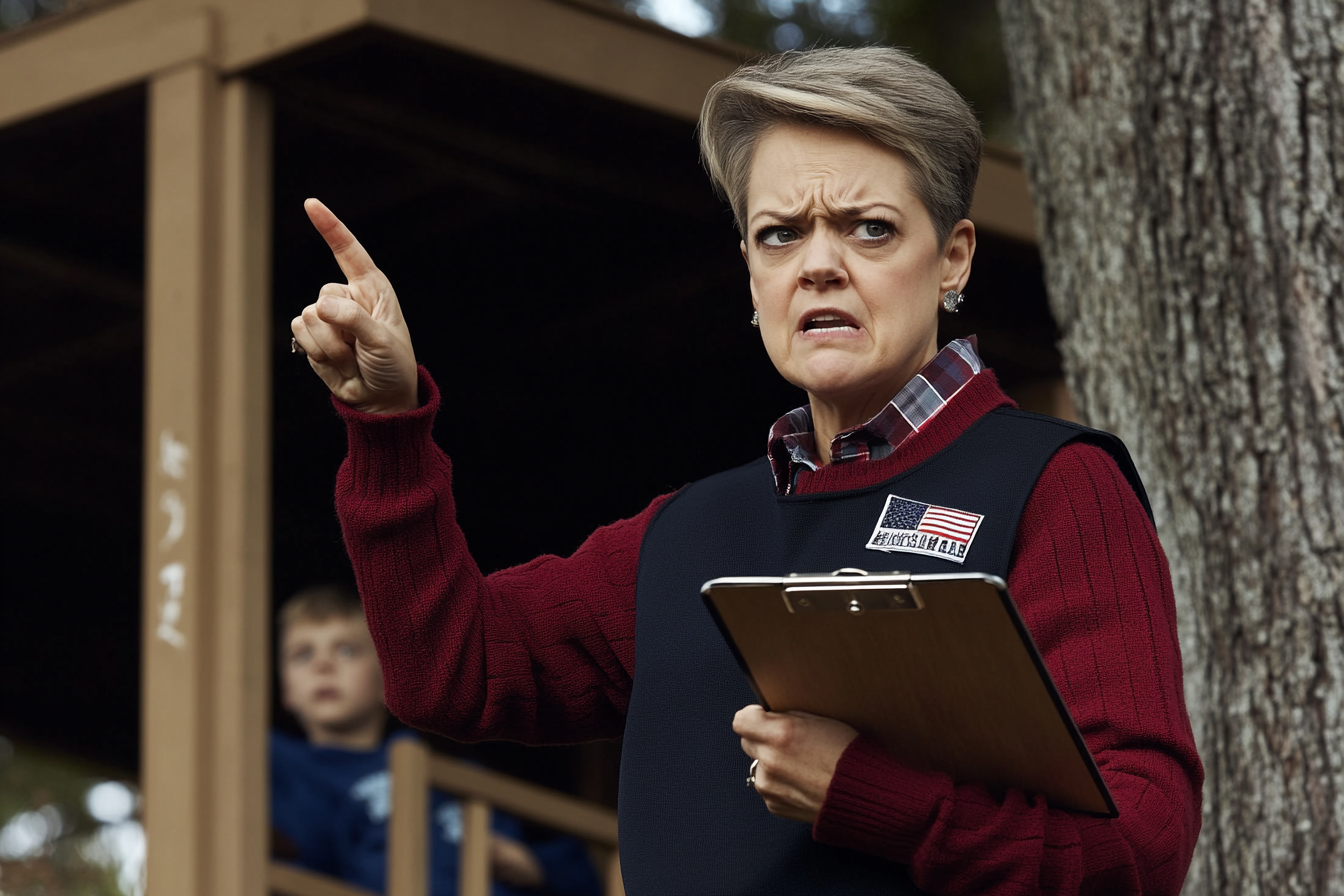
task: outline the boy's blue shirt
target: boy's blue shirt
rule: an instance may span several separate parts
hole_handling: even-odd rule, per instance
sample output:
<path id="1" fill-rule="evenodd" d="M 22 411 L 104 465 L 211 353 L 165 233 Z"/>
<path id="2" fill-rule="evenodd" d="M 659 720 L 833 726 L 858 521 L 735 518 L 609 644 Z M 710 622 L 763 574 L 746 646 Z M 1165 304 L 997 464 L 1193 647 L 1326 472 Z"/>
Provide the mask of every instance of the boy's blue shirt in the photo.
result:
<path id="1" fill-rule="evenodd" d="M 389 808 L 388 741 L 376 749 L 367 751 L 315 746 L 303 740 L 272 731 L 270 741 L 271 769 L 271 816 L 273 829 L 290 839 L 298 851 L 297 864 L 382 893 L 386 878 L 387 818 Z M 601 887 L 583 844 L 573 838 L 561 837 L 527 844 L 545 871 L 546 885 L 536 889 L 520 889 L 494 882 L 491 896 L 598 896 Z M 454 896 L 457 892 L 462 811 L 457 800 L 435 791 L 430 803 L 431 885 L 432 896 Z M 511 816 L 495 811 L 492 828 L 502 836 L 523 841 L 521 822 Z M 411 732 L 399 732 L 393 737 L 414 736 Z"/>

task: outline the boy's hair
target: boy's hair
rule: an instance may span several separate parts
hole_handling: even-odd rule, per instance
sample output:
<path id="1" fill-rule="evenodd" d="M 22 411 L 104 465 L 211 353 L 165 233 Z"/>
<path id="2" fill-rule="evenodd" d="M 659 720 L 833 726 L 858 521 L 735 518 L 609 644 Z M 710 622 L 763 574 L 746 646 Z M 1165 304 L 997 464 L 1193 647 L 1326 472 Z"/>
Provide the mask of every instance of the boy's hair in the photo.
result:
<path id="1" fill-rule="evenodd" d="M 359 594 L 354 589 L 341 585 L 329 584 L 306 588 L 296 593 L 283 602 L 277 613 L 279 636 L 281 643 L 292 626 L 302 622 L 320 623 L 335 618 L 364 617 Z"/>

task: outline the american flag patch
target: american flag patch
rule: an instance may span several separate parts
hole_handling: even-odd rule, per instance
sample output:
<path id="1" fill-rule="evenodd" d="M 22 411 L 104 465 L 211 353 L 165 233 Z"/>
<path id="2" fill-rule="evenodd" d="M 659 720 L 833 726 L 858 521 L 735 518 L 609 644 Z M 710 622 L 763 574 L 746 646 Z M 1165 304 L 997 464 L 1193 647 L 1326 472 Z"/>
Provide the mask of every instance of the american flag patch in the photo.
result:
<path id="1" fill-rule="evenodd" d="M 866 549 L 888 552 L 904 552 L 928 555 L 962 564 L 983 519 L 983 515 L 915 501 L 890 494 Z"/>

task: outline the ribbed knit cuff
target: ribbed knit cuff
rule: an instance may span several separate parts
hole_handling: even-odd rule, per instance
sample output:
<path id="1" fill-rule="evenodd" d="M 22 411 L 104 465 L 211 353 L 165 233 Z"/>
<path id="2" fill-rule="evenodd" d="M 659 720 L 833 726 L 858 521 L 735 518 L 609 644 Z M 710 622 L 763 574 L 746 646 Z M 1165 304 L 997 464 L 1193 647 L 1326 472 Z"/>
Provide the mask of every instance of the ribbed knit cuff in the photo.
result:
<path id="1" fill-rule="evenodd" d="M 418 370 L 418 391 L 420 406 L 414 410 L 402 413 L 380 415 L 361 412 L 332 397 L 333 407 L 346 425 L 349 451 L 346 466 L 353 479 L 353 485 L 362 492 L 377 481 L 391 483 L 404 481 L 419 474 L 420 459 L 425 448 L 433 445 L 432 428 L 441 402 L 439 390 L 426 369 L 422 365 Z"/>
<path id="2" fill-rule="evenodd" d="M 952 785 L 949 777 L 943 774 L 914 771 L 896 761 L 879 745 L 864 735 L 850 743 L 841 757 L 814 826 L 813 835 L 817 841 L 853 849 L 909 865 L 920 844 L 920 840 L 930 829 L 940 801 L 950 793 Z"/>

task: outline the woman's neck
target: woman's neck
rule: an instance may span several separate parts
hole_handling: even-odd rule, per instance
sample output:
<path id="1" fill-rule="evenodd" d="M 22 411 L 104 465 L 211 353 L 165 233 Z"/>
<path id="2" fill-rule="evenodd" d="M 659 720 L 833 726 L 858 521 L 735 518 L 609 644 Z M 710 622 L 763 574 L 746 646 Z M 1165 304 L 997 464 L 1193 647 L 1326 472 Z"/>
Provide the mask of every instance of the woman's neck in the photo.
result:
<path id="1" fill-rule="evenodd" d="M 831 445 L 836 435 L 863 425 L 880 412 L 938 354 L 936 343 L 928 347 L 926 355 L 916 363 L 907 364 L 894 374 L 863 388 L 852 389 L 840 394 L 826 395 L 808 392 L 818 461 L 823 467 L 831 462 Z"/>

